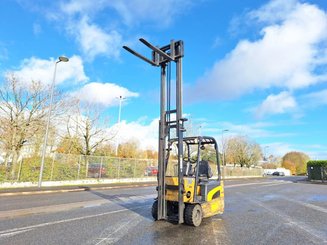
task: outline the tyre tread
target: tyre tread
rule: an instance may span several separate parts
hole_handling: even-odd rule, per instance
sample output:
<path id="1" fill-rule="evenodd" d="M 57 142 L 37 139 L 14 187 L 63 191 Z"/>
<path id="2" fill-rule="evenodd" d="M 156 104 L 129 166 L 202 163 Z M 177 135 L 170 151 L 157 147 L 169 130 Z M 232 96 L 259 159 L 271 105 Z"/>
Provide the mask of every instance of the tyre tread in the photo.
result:
<path id="1" fill-rule="evenodd" d="M 198 204 L 190 204 L 185 207 L 184 216 L 184 222 L 188 225 L 194 226 L 198 226 L 199 225 L 195 225 L 195 220 L 193 218 L 193 214 L 195 207 L 199 206 L 201 210 L 201 206 Z M 201 216 L 202 216 L 202 209 L 201 211 Z M 201 221 L 202 221 L 202 217 L 201 217 Z M 200 223 L 201 225 L 201 222 Z"/>

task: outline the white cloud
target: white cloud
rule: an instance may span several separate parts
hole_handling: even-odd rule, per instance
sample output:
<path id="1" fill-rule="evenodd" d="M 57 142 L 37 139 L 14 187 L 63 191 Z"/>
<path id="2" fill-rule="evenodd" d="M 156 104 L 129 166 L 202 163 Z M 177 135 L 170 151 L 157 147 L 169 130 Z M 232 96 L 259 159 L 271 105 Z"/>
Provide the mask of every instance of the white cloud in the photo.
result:
<path id="1" fill-rule="evenodd" d="M 149 122 L 145 122 L 144 117 L 138 120 L 127 123 L 125 120 L 121 121 L 120 124 L 117 123 L 108 128 L 105 128 L 104 125 L 98 125 L 96 126 L 101 127 L 110 139 L 111 143 L 117 143 L 117 138 L 120 144 L 125 143 L 132 141 L 136 141 L 141 149 L 146 150 L 144 149 L 158 150 L 158 126 L 159 120 L 158 118 L 154 119 Z M 87 116 L 77 114 L 73 112 L 71 114 L 67 115 L 68 114 L 62 115 L 61 122 L 56 124 L 57 129 L 61 135 L 65 135 L 67 130 L 67 124 L 62 122 L 68 122 L 67 119 L 70 118 L 68 125 L 71 131 L 71 133 L 75 133 L 76 123 L 80 123 L 86 120 Z"/>
<path id="2" fill-rule="evenodd" d="M 116 105 L 120 102 L 119 101 L 116 97 L 122 96 L 125 98 L 133 97 L 137 97 L 139 93 L 132 92 L 125 88 L 115 84 L 111 83 L 103 83 L 93 82 L 87 84 L 78 91 L 72 93 L 72 95 L 77 97 L 82 101 L 93 104 L 99 104 L 107 107 L 109 106 Z"/>
<path id="3" fill-rule="evenodd" d="M 177 16 L 185 12 L 195 1 L 189 0 L 157 0 L 154 5 L 153 0 L 124 0 L 126 1 L 118 0 L 110 1 L 110 5 L 117 11 L 122 18 L 125 24 L 130 26 L 146 22 L 163 27 L 170 25 Z"/>
<path id="4" fill-rule="evenodd" d="M 286 88 L 292 90 L 309 86 L 322 81 L 321 76 L 323 74 L 316 75 L 315 70 L 318 66 L 316 62 L 318 60 L 324 61 L 320 56 L 325 54 L 325 44 L 327 40 L 327 14 L 314 5 L 296 3 L 294 6 L 285 9 L 274 7 L 275 8 L 264 7 L 255 13 L 260 17 L 260 21 L 266 20 L 273 21 L 273 15 L 279 16 L 274 24 L 271 24 L 262 29 L 262 38 L 253 42 L 246 40 L 240 41 L 235 48 L 223 59 L 215 63 L 213 67 L 201 78 L 197 82 L 196 86 L 191 92 L 192 97 L 197 98 L 204 98 L 227 99 L 234 98 L 257 89 L 264 89 L 273 87 Z M 327 61 L 319 63 L 319 67 L 327 65 Z M 270 16 L 266 14 L 273 9 L 275 12 L 269 12 Z M 281 4 L 285 1 L 276 1 Z M 270 5 L 275 2 L 271 0 Z"/>
<path id="5" fill-rule="evenodd" d="M 325 159 L 327 158 L 326 147 L 325 145 L 294 145 L 283 142 L 272 142 L 268 144 L 265 145 L 268 146 L 267 151 L 267 155 L 271 154 L 277 156 L 283 157 L 286 153 L 293 151 L 302 152 L 306 154 L 310 157 L 310 159 L 316 160 Z"/>
<path id="6" fill-rule="evenodd" d="M 90 24 L 88 18 L 84 17 L 79 23 L 74 23 L 70 30 L 74 30 L 73 32 L 84 54 L 88 59 L 92 60 L 95 56 L 102 55 L 102 54 L 112 58 L 117 58 L 119 57 L 122 44 L 122 38 L 121 34 L 114 30 L 107 32 L 95 24 Z"/>
<path id="7" fill-rule="evenodd" d="M 0 66 L 2 63 L 2 61 L 4 61 L 8 59 L 9 55 L 8 56 L 8 51 L 4 45 L 0 42 Z"/>
<path id="8" fill-rule="evenodd" d="M 33 32 L 35 36 L 36 34 L 36 36 L 40 34 L 42 32 L 42 28 L 40 24 L 38 23 L 34 23 L 33 26 Z"/>
<path id="9" fill-rule="evenodd" d="M 126 121 L 122 121 L 119 125 L 117 124 L 114 125 L 111 130 L 116 131 L 118 132 L 116 138 L 117 139 L 119 139 L 119 143 L 124 143 L 133 140 L 138 142 L 141 149 L 145 149 L 158 150 L 158 119 L 154 119 L 148 124 L 144 124 L 140 122 L 137 121 L 128 123 Z"/>
<path id="10" fill-rule="evenodd" d="M 61 2 L 60 7 L 61 11 L 69 15 L 80 14 L 82 13 L 86 15 L 89 15 L 94 12 L 94 13 L 104 8 L 105 4 L 106 1 L 98 0 L 96 4 L 95 4 L 93 0 L 82 0 L 84 1 L 77 0 L 73 0 L 68 2 L 66 1 Z"/>
<path id="11" fill-rule="evenodd" d="M 93 16 L 102 11 L 115 10 L 126 25 L 131 26 L 142 23 L 150 23 L 155 25 L 166 26 L 172 23 L 175 18 L 186 11 L 196 1 L 188 0 L 157 0 L 154 5 L 153 0 L 117 0 L 105 1 L 101 0 L 94 4 L 94 1 L 90 0 L 78 1 L 80 0 L 74 0 L 67 3 L 66 2 L 61 4 L 61 10 L 65 13 L 71 16 L 73 15 L 82 14 L 85 16 Z"/>
<path id="12" fill-rule="evenodd" d="M 108 4 L 106 1 L 98 1 L 95 5 L 93 1 L 85 0 L 87 1 L 71 1 L 67 3 L 61 3 L 60 10 L 62 12 L 67 24 L 65 28 L 68 33 L 75 38 L 83 54 L 87 59 L 92 61 L 97 56 L 102 55 L 115 59 L 119 58 L 122 44 L 122 36 L 119 31 L 109 26 L 103 27 L 95 23 L 96 15 L 98 13 L 106 8 Z"/>
<path id="13" fill-rule="evenodd" d="M 92 61 L 97 56 L 103 55 L 112 58 L 119 58 L 122 44 L 122 36 L 120 32 L 110 25 L 103 27 L 99 24 L 96 23 L 97 14 L 105 10 L 108 6 L 108 1 L 97 1 L 96 5 L 93 1 L 89 0 L 79 1 L 73 0 L 68 2 L 61 2 L 60 5 L 59 10 L 62 14 L 61 18 L 55 18 L 56 21 L 64 21 L 67 23 L 64 27 L 67 32 L 76 40 L 84 56 L 86 56 L 88 61 Z"/>
<path id="14" fill-rule="evenodd" d="M 18 70 L 9 71 L 10 73 L 14 73 L 21 81 L 28 83 L 32 80 L 39 81 L 43 84 L 48 84 L 52 83 L 54 70 L 56 60 L 52 58 L 49 60 L 40 59 L 35 57 L 31 57 L 31 58 L 23 60 Z M 73 56 L 69 58 L 69 62 L 61 62 L 57 64 L 56 80 L 56 84 L 60 84 L 64 82 L 71 82 L 75 83 L 88 81 L 88 79 L 84 72 L 83 62 L 79 56 Z"/>
<path id="15" fill-rule="evenodd" d="M 278 132 L 274 129 L 286 124 L 284 123 L 258 122 L 254 123 L 242 124 L 237 124 L 230 122 L 217 122 L 213 123 L 207 123 L 202 129 L 203 134 L 213 135 L 219 142 L 221 139 L 223 130 L 228 129 L 228 131 L 224 133 L 224 137 L 228 138 L 229 137 L 237 135 L 242 135 L 253 139 L 272 138 L 285 137 L 294 136 L 294 133 L 282 132 Z M 288 126 L 291 124 L 287 123 L 286 125 Z"/>
<path id="16" fill-rule="evenodd" d="M 267 115 L 272 114 L 281 114 L 291 111 L 289 110 L 294 110 L 297 106 L 296 100 L 293 97 L 289 92 L 284 91 L 276 95 L 273 94 L 268 96 L 262 103 L 262 104 L 255 109 L 255 113 L 258 118 L 261 118 Z"/>
<path id="17" fill-rule="evenodd" d="M 72 0 L 68 2 L 62 1 L 59 5 L 59 14 L 54 17 L 53 13 L 48 14 L 48 18 L 57 21 L 65 21 L 64 27 L 69 34 L 73 36 L 79 45 L 84 55 L 91 60 L 97 56 L 102 55 L 117 59 L 120 55 L 123 37 L 123 30 L 129 27 L 145 23 L 149 23 L 156 26 L 165 27 L 171 24 L 178 15 L 184 13 L 186 9 L 192 6 L 193 0 L 157 0 L 154 5 L 153 0 L 114 0 L 106 1 L 102 0 L 95 2 L 92 0 Z M 106 23 L 106 27 L 97 22 L 99 14 L 103 17 L 110 16 L 110 19 L 106 19 L 102 22 Z M 122 29 L 122 22 L 126 25 Z M 117 18 L 115 20 L 113 16 Z"/>
<path id="18" fill-rule="evenodd" d="M 322 105 L 327 105 L 327 89 L 325 89 L 320 91 L 307 94 L 308 95 L 303 96 L 304 102 L 307 105 L 313 106 Z"/>
<path id="19" fill-rule="evenodd" d="M 279 156 L 282 157 L 287 153 L 293 151 L 299 151 L 291 145 L 287 143 L 281 142 L 272 142 L 268 144 L 265 145 L 268 146 L 266 154 L 269 155 Z"/>
<path id="20" fill-rule="evenodd" d="M 228 137 L 230 135 L 244 135 L 250 138 L 271 137 L 273 134 L 263 126 L 258 124 L 241 124 L 225 123 L 225 127 L 224 128 L 230 130 L 224 134 Z"/>
<path id="21" fill-rule="evenodd" d="M 295 11 L 293 10 L 297 7 L 298 1 L 296 0 L 273 0 L 275 1 L 271 1 L 257 10 L 252 11 L 248 14 L 250 18 L 254 18 L 262 22 L 275 23 L 273 22 L 285 20 L 290 12 Z"/>

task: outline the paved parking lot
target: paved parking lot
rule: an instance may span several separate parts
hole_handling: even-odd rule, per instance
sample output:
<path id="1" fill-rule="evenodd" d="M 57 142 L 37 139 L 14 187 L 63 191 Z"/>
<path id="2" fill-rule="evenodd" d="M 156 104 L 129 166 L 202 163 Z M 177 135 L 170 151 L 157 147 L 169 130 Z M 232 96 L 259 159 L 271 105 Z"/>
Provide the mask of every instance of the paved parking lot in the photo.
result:
<path id="1" fill-rule="evenodd" d="M 226 205 L 225 213 L 204 220 L 201 226 L 196 228 L 184 225 L 176 225 L 163 221 L 154 222 L 151 217 L 150 210 L 155 194 L 155 187 L 126 188 L 107 190 L 93 190 L 80 192 L 1 197 L 0 212 L 0 244 L 166 244 L 327 244 L 327 185 L 310 184 L 295 177 L 277 177 L 272 178 L 234 180 L 226 181 L 225 185 Z"/>

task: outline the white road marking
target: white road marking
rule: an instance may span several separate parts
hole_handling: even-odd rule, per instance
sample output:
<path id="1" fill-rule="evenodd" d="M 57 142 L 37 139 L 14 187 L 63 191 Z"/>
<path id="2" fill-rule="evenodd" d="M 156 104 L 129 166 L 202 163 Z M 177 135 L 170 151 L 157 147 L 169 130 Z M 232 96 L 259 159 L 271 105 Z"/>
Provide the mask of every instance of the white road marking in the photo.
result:
<path id="1" fill-rule="evenodd" d="M 143 219 L 139 214 L 135 213 L 133 214 L 134 218 L 130 218 L 133 215 L 129 216 L 128 220 L 123 221 L 122 223 L 118 225 L 118 228 L 116 225 L 114 230 L 111 230 L 112 226 L 109 227 L 109 229 L 105 229 L 97 240 L 100 240 L 94 245 L 105 244 L 110 244 L 114 243 L 118 241 L 128 233 L 128 231 L 138 225 Z"/>
<path id="2" fill-rule="evenodd" d="M 157 196 L 151 193 L 150 195 L 134 196 L 115 199 L 109 200 L 111 199 L 104 199 L 88 201 L 60 204 L 57 205 L 43 206 L 21 209 L 4 211 L 0 211 L 0 219 L 5 218 L 11 218 L 29 215 L 32 215 L 44 213 L 51 213 L 65 211 L 78 208 L 87 208 L 96 207 L 104 204 L 113 203 L 143 203 L 148 201 L 147 199 L 155 198 Z"/>
<path id="3" fill-rule="evenodd" d="M 214 240 L 214 244 L 232 244 L 232 243 L 228 236 L 228 233 L 225 226 L 223 220 L 220 218 L 215 218 L 212 218 L 212 222 L 210 222 L 211 233 L 214 235 L 210 238 L 210 240 Z"/>
<path id="4" fill-rule="evenodd" d="M 245 186 L 256 185 L 260 185 L 275 184 L 285 184 L 294 183 L 290 181 L 272 181 L 270 182 L 259 182 L 251 183 L 237 184 L 231 185 L 227 185 L 223 188 L 231 188 Z"/>
<path id="5" fill-rule="evenodd" d="M 26 229 L 18 231 L 8 232 L 9 233 L 0 234 L 0 238 L 4 237 L 8 237 L 23 233 L 33 230 L 35 229 L 30 228 L 32 229 Z"/>
<path id="6" fill-rule="evenodd" d="M 92 215 L 88 215 L 86 216 L 73 218 L 61 220 L 50 222 L 43 223 L 35 225 L 27 226 L 24 227 L 11 229 L 0 231 L 0 237 L 5 235 L 8 234 L 15 232 L 23 231 L 27 230 L 28 231 L 36 228 L 40 228 L 48 226 L 54 225 L 71 222 L 87 219 L 103 216 L 117 213 L 126 212 L 135 210 L 143 208 L 148 206 L 139 206 L 141 207 L 129 208 L 131 209 L 126 208 L 118 210 L 108 212 Z"/>
<path id="7" fill-rule="evenodd" d="M 280 212 L 276 209 L 274 209 L 257 200 L 250 199 L 245 197 L 246 196 L 239 192 L 236 193 L 241 196 L 248 201 L 253 203 L 265 209 L 271 213 L 275 216 L 280 216 L 278 217 L 287 222 L 284 224 L 296 227 L 296 229 L 298 229 L 302 230 L 316 239 L 316 240 L 311 239 L 311 241 L 317 244 L 327 243 L 327 235 L 318 231 L 318 230 L 312 228 L 306 224 L 302 222 L 299 222 L 293 219 L 289 216 L 285 214 Z M 317 243 L 317 240 L 319 240 L 319 243 Z"/>
<path id="8" fill-rule="evenodd" d="M 285 184 L 287 183 L 271 183 L 273 184 L 268 184 L 262 185 L 259 187 L 263 187 L 276 186 Z"/>
<path id="9" fill-rule="evenodd" d="M 102 200 L 84 201 L 82 202 L 68 203 L 56 205 L 44 206 L 35 207 L 22 209 L 13 210 L 5 211 L 0 211 L 0 219 L 3 218 L 10 218 L 28 215 L 44 213 L 51 213 L 56 212 L 65 211 L 78 208 L 89 207 L 96 205 L 101 205 L 109 202 L 111 201 L 104 199 L 100 199 Z"/>
<path id="10" fill-rule="evenodd" d="M 288 198 L 282 197 L 281 198 L 283 199 L 287 201 L 288 201 L 304 206 L 315 210 L 318 211 L 322 212 L 327 214 L 327 209 L 319 206 L 308 203 L 303 202 Z"/>

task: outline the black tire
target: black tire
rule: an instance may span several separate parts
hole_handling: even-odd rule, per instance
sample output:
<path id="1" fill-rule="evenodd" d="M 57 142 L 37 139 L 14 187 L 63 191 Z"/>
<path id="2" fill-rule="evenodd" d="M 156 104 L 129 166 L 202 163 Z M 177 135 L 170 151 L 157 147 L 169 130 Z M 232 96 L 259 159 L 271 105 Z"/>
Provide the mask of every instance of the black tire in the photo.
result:
<path id="1" fill-rule="evenodd" d="M 188 204 L 190 205 L 186 205 L 184 212 L 184 220 L 187 225 L 195 226 L 196 227 L 200 225 L 202 221 L 203 215 L 202 209 L 200 205 L 198 204 Z"/>
<path id="2" fill-rule="evenodd" d="M 158 220 L 158 200 L 155 200 L 152 206 L 152 211 L 151 209 L 152 217 L 155 219 L 153 220 Z"/>

